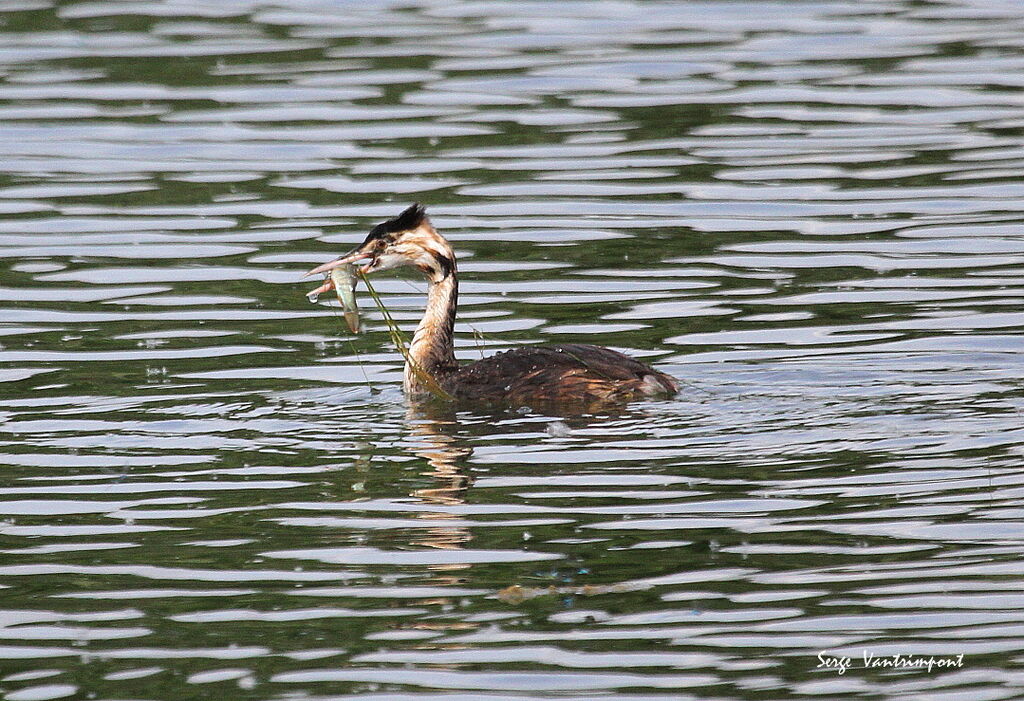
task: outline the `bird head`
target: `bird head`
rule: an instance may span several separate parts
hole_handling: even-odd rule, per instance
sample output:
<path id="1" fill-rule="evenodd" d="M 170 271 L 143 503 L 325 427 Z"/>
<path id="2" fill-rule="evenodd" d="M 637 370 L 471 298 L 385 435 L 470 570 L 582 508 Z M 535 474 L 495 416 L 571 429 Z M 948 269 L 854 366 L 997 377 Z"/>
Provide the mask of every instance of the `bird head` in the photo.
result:
<path id="1" fill-rule="evenodd" d="M 361 244 L 347 254 L 313 269 L 307 275 L 327 272 L 339 266 L 350 264 L 358 265 L 360 273 L 364 275 L 403 266 L 417 267 L 431 282 L 439 282 L 456 272 L 454 256 L 449 243 L 436 232 L 426 216 L 425 210 L 420 204 L 413 204 L 394 218 L 374 226 Z"/>

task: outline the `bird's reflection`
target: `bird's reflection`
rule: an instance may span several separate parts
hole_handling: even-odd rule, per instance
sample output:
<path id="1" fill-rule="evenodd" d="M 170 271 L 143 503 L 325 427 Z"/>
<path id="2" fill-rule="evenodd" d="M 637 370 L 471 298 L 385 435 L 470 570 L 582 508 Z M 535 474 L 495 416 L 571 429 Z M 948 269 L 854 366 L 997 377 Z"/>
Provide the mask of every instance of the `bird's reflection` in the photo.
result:
<path id="1" fill-rule="evenodd" d="M 472 448 L 462 442 L 457 434 L 457 419 L 454 411 L 441 407 L 425 407 L 421 405 L 412 405 L 407 412 L 407 423 L 410 437 L 415 442 L 411 452 L 427 461 L 430 471 L 424 473 L 435 480 L 435 486 L 414 490 L 411 495 L 426 502 L 442 505 L 454 505 L 464 503 L 464 496 L 472 481 L 465 469 L 464 460 L 472 454 Z"/>
<path id="2" fill-rule="evenodd" d="M 472 454 L 471 439 L 482 427 L 485 432 L 493 431 L 495 424 L 509 418 L 509 414 L 478 415 L 469 424 L 460 420 L 453 406 L 436 402 L 417 402 L 409 405 L 406 416 L 407 434 L 412 444 L 410 452 L 425 461 L 429 469 L 423 473 L 434 481 L 430 486 L 412 490 L 410 496 L 424 503 L 443 507 L 436 511 L 430 510 L 419 512 L 416 516 L 434 523 L 410 541 L 411 545 L 451 550 L 465 548 L 473 536 L 469 529 L 461 525 L 463 518 L 454 507 L 465 503 L 465 497 L 474 480 L 468 470 L 468 459 Z M 596 415 L 565 417 L 548 425 L 547 434 L 555 436 L 568 435 L 573 430 L 623 418 L 623 411 Z M 468 564 L 438 566 L 438 569 L 464 569 Z M 537 431 L 537 423 L 523 424 L 523 430 Z M 435 525 L 440 521 L 451 521 L 451 526 Z M 504 430 L 516 430 L 505 423 Z"/>
<path id="3" fill-rule="evenodd" d="M 448 407 L 424 404 L 415 404 L 410 406 L 406 416 L 409 435 L 413 442 L 412 453 L 425 460 L 429 468 L 424 474 L 434 480 L 431 486 L 413 490 L 410 496 L 423 502 L 444 507 L 464 504 L 466 493 L 472 482 L 465 463 L 473 451 L 459 436 L 457 418 L 454 411 Z M 449 550 L 463 549 L 472 538 L 471 530 L 455 524 L 463 519 L 448 509 L 418 512 L 417 517 L 435 522 L 448 520 L 453 522 L 451 526 L 436 525 L 426 528 L 411 541 L 411 545 Z M 468 568 L 468 564 L 451 563 L 431 567 L 436 570 L 456 570 Z"/>

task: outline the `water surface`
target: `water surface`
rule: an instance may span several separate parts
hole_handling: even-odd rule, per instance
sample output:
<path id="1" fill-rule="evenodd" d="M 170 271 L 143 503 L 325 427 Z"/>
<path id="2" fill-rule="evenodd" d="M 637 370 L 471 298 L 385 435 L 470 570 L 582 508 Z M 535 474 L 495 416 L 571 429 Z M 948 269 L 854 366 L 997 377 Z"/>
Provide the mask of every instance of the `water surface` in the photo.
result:
<path id="1" fill-rule="evenodd" d="M 532 699 L 1018 698 L 1024 649 L 1021 390 L 1024 271 L 1023 8 L 1012 2 L 401 2 L 6 2 L 0 39 L 0 307 L 0 696 L 8 701 L 72 698 L 176 700 L 193 698 L 496 701 Z M 331 300 L 309 305 L 301 272 L 352 247 L 373 224 L 421 201 L 460 255 L 459 356 L 466 360 L 520 344 L 551 341 L 599 342 L 644 358 L 685 385 L 679 397 L 586 416 L 415 410 L 400 395 L 401 361 L 378 314 L 367 308 L 365 335 L 351 337 Z M 423 305 L 423 281 L 386 275 L 375 286 L 403 328 L 412 329 Z M 861 669 L 861 654 L 964 656 L 962 667 L 926 670 Z M 846 674 L 819 667 L 819 653 L 854 658 Z"/>

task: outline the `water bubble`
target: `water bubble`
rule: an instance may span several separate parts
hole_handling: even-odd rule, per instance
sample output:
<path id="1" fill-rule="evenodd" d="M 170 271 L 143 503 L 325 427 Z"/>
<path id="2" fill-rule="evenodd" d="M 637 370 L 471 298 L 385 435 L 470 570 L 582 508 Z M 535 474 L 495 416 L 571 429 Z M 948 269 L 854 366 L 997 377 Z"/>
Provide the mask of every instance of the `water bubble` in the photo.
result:
<path id="1" fill-rule="evenodd" d="M 552 437 L 563 438 L 567 437 L 571 435 L 571 429 L 564 421 L 551 421 L 546 428 L 546 433 Z"/>

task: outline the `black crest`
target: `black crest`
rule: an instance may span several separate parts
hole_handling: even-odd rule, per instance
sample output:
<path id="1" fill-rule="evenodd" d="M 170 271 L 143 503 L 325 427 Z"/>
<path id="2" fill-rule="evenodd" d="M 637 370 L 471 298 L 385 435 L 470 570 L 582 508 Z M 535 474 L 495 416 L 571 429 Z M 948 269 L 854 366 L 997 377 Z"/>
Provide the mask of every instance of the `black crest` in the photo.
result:
<path id="1" fill-rule="evenodd" d="M 394 218 L 381 223 L 375 226 L 371 231 L 368 238 L 384 237 L 390 234 L 398 233 L 414 229 L 421 225 L 426 218 L 425 208 L 418 203 L 414 203 Z"/>

